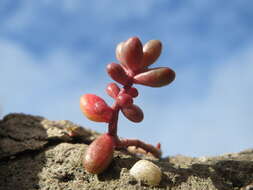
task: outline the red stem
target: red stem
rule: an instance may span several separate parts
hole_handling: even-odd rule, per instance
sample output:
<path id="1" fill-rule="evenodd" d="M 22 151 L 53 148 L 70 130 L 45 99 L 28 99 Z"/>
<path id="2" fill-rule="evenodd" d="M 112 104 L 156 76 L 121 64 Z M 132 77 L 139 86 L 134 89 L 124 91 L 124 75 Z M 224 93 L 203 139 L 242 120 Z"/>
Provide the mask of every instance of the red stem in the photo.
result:
<path id="1" fill-rule="evenodd" d="M 108 129 L 108 133 L 112 136 L 118 137 L 117 136 L 117 130 L 118 116 L 120 108 L 116 101 L 115 102 L 113 106 L 112 105 L 113 113 L 112 119 L 109 123 Z M 127 85 L 122 88 L 119 93 L 120 94 L 125 93 L 126 90 L 130 88 L 131 88 L 132 84 L 128 85 Z"/>
<path id="2" fill-rule="evenodd" d="M 159 147 L 154 147 L 153 145 L 144 143 L 144 142 L 137 139 L 120 139 L 118 143 L 117 148 L 126 148 L 130 146 L 134 146 L 138 148 L 140 148 L 147 152 L 147 153 L 151 153 L 154 156 L 158 158 L 162 157 L 161 156 L 161 151 Z"/>
<path id="3" fill-rule="evenodd" d="M 137 139 L 119 139 L 117 135 L 117 130 L 118 118 L 120 107 L 117 103 L 116 100 L 113 106 L 112 105 L 113 113 L 112 119 L 109 123 L 108 130 L 108 134 L 109 134 L 114 137 L 115 137 L 115 144 L 116 148 L 123 148 L 125 149 L 130 146 L 134 146 L 142 149 L 148 153 L 150 153 L 154 156 L 158 158 L 162 157 L 161 156 L 161 152 L 159 144 L 158 145 L 157 147 L 152 146 L 154 145 L 148 144 L 147 144 Z M 132 84 L 130 84 L 125 86 L 120 90 L 119 94 L 125 93 L 130 87 L 131 89 Z"/>
<path id="4" fill-rule="evenodd" d="M 112 136 L 118 137 L 117 136 L 117 129 L 118 119 L 119 109 L 120 109 L 117 103 L 115 102 L 112 108 L 113 110 L 113 114 L 112 119 L 109 123 L 108 129 L 108 133 Z"/>

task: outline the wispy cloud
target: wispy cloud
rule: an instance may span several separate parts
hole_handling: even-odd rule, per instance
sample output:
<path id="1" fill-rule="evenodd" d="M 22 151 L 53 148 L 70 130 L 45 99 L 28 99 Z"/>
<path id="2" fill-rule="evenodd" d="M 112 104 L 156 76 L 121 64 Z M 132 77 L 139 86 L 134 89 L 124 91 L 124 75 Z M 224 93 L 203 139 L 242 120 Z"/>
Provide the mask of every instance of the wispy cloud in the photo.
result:
<path id="1" fill-rule="evenodd" d="M 233 152 L 253 146 L 252 136 L 250 135 L 253 131 L 253 120 L 252 116 L 253 110 L 253 104 L 252 100 L 253 92 L 253 56 L 252 58 L 253 46 L 233 56 L 229 59 L 219 63 L 207 77 L 209 81 L 204 88 L 197 82 L 188 87 L 178 86 L 175 88 L 186 89 L 183 93 L 185 93 L 184 100 L 180 98 L 173 102 L 169 100 L 166 107 L 163 103 L 161 119 L 152 118 L 153 123 L 160 123 L 163 127 L 157 130 L 165 145 L 165 150 L 174 154 L 182 151 L 186 154 L 191 155 L 209 155 L 220 154 L 226 152 Z M 196 91 L 201 91 L 201 89 L 205 91 L 202 95 L 194 99 L 195 92 L 186 90 L 190 88 L 194 89 L 193 85 L 197 87 Z M 191 80 L 194 74 L 198 75 L 198 72 L 195 73 L 190 71 L 182 80 L 186 81 Z M 190 84 L 186 82 L 184 84 Z"/>
<path id="2" fill-rule="evenodd" d="M 2 60 L 0 67 L 1 73 L 0 77 L 1 91 L 1 105 L 2 103 L 4 113 L 14 112 L 24 112 L 32 114 L 39 114 L 52 119 L 68 119 L 78 121 L 81 117 L 78 105 L 81 94 L 86 92 L 89 90 L 99 89 L 100 82 L 93 84 L 94 76 L 92 70 L 89 68 L 90 64 L 95 62 L 94 59 L 95 55 L 87 54 L 83 54 L 81 55 L 67 52 L 63 49 L 58 49 L 43 57 L 38 57 L 27 50 L 27 49 L 12 41 L 0 40 L 0 56 Z M 105 77 L 99 77 L 98 75 L 97 80 L 104 80 Z"/>
<path id="3" fill-rule="evenodd" d="M 120 41 L 134 35 L 140 36 L 143 41 L 155 38 L 162 40 L 164 45 L 164 52 L 157 64 L 164 66 L 170 66 L 177 71 L 177 80 L 168 87 L 157 89 L 138 86 L 141 93 L 135 102 L 145 110 L 145 120 L 139 124 L 134 124 L 121 117 L 119 132 L 121 136 L 126 137 L 139 138 L 151 143 L 162 142 L 165 154 L 173 154 L 178 153 L 191 155 L 216 154 L 232 151 L 236 151 L 253 146 L 250 136 L 253 122 L 251 118 L 252 108 L 252 64 L 253 40 L 252 36 L 253 28 L 252 22 L 253 14 L 251 9 L 253 2 L 249 0 L 243 1 L 232 1 L 228 4 L 224 1 L 205 1 L 195 0 L 190 2 L 145 0 L 137 1 L 96 1 L 84 2 L 80 0 L 49 1 L 45 0 L 33 1 L 25 0 L 21 1 L 0 1 L 0 8 L 0 56 L 1 60 L 0 67 L 0 95 L 3 115 L 12 112 L 21 112 L 42 115 L 51 119 L 68 119 L 86 126 L 99 126 L 92 128 L 101 131 L 105 131 L 104 125 L 90 122 L 83 118 L 80 112 L 78 104 L 80 95 L 84 93 L 96 93 L 111 102 L 104 92 L 104 88 L 107 82 L 111 81 L 105 72 L 105 65 L 111 61 L 115 61 L 114 52 L 114 46 Z"/>

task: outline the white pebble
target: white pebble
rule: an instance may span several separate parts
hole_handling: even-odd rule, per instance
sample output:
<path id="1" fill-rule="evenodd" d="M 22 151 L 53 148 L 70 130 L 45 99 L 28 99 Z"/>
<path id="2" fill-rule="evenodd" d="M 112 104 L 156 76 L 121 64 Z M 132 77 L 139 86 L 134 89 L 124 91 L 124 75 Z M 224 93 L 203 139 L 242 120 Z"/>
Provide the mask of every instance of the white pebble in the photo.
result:
<path id="1" fill-rule="evenodd" d="M 161 179 L 161 171 L 159 167 L 153 163 L 149 161 L 145 160 L 139 160 L 139 161 L 135 163 L 133 167 L 130 169 L 130 173 L 135 179 L 139 181 L 139 180 L 142 181 L 147 184 L 152 185 L 157 185 L 160 183 Z"/>

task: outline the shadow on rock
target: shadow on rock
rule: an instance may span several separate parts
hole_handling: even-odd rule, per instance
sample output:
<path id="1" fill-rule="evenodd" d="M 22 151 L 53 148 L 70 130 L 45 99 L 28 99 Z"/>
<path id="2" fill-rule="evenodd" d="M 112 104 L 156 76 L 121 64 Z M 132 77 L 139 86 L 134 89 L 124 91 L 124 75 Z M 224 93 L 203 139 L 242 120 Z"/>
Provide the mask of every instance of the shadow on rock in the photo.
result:
<path id="1" fill-rule="evenodd" d="M 101 174 L 98 175 L 98 179 L 101 181 L 115 180 L 120 178 L 121 172 L 123 167 L 129 170 L 129 169 L 140 159 L 136 157 L 132 157 L 132 154 L 125 152 L 125 154 L 126 155 L 122 156 L 117 155 L 118 153 L 115 155 L 112 162 L 106 171 L 105 171 Z"/>
<path id="2" fill-rule="evenodd" d="M 167 176 L 166 178 L 169 183 L 171 188 L 180 186 L 184 183 L 187 183 L 188 179 L 194 177 L 206 180 L 210 179 L 214 187 L 219 190 L 225 190 L 240 189 L 252 183 L 253 181 L 253 161 L 235 160 L 220 160 L 213 163 L 196 163 L 191 165 L 187 168 L 177 168 L 172 165 L 171 167 L 166 166 L 168 171 L 174 175 L 172 183 L 171 178 Z M 191 181 L 195 181 L 192 178 Z M 169 184 L 166 181 L 165 184 Z"/>
<path id="3" fill-rule="evenodd" d="M 27 189 L 40 189 L 38 176 L 42 169 L 46 161 L 45 156 L 41 153 L 39 157 L 36 156 L 41 152 L 41 149 L 45 147 L 47 143 L 47 134 L 45 128 L 39 123 L 44 119 L 40 117 L 31 117 L 27 115 L 17 114 L 10 114 L 3 118 L 0 122 L 0 137 L 1 135 L 0 144 L 0 190 Z"/>

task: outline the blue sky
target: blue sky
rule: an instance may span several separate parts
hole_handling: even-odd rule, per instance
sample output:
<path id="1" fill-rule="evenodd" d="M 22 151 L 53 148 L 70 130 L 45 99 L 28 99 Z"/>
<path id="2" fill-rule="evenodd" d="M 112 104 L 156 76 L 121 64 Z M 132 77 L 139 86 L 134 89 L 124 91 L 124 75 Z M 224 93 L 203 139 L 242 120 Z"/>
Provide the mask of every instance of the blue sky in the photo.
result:
<path id="1" fill-rule="evenodd" d="M 144 109 L 145 120 L 139 124 L 132 123 L 121 116 L 119 124 L 119 137 L 138 138 L 152 144 L 161 142 L 164 155 L 170 155 L 181 154 L 193 156 L 214 155 L 239 151 L 253 146 L 252 136 L 253 132 L 253 26 L 253 0 L 233 0 L 229 1 L 221 0 L 210 1 L 206 0 L 177 1 L 159 0 L 132 0 L 124 1 L 102 0 L 85 1 L 79 0 L 36 0 L 0 0 L 0 117 L 12 112 L 22 112 L 46 117 L 53 120 L 59 120 L 66 119 L 101 132 L 106 132 L 105 124 L 91 122 L 83 117 L 79 109 L 79 97 L 86 93 L 94 93 L 102 97 L 111 105 L 112 101 L 105 93 L 104 89 L 107 83 L 111 82 L 105 71 L 106 64 L 116 61 L 115 54 L 115 46 L 120 42 L 132 36 L 138 36 L 144 43 L 151 39 L 158 39 L 162 41 L 164 46 L 163 53 L 155 66 L 169 66 L 177 72 L 177 79 L 169 86 L 161 88 L 153 88 L 138 86 L 140 95 L 135 102 Z"/>

